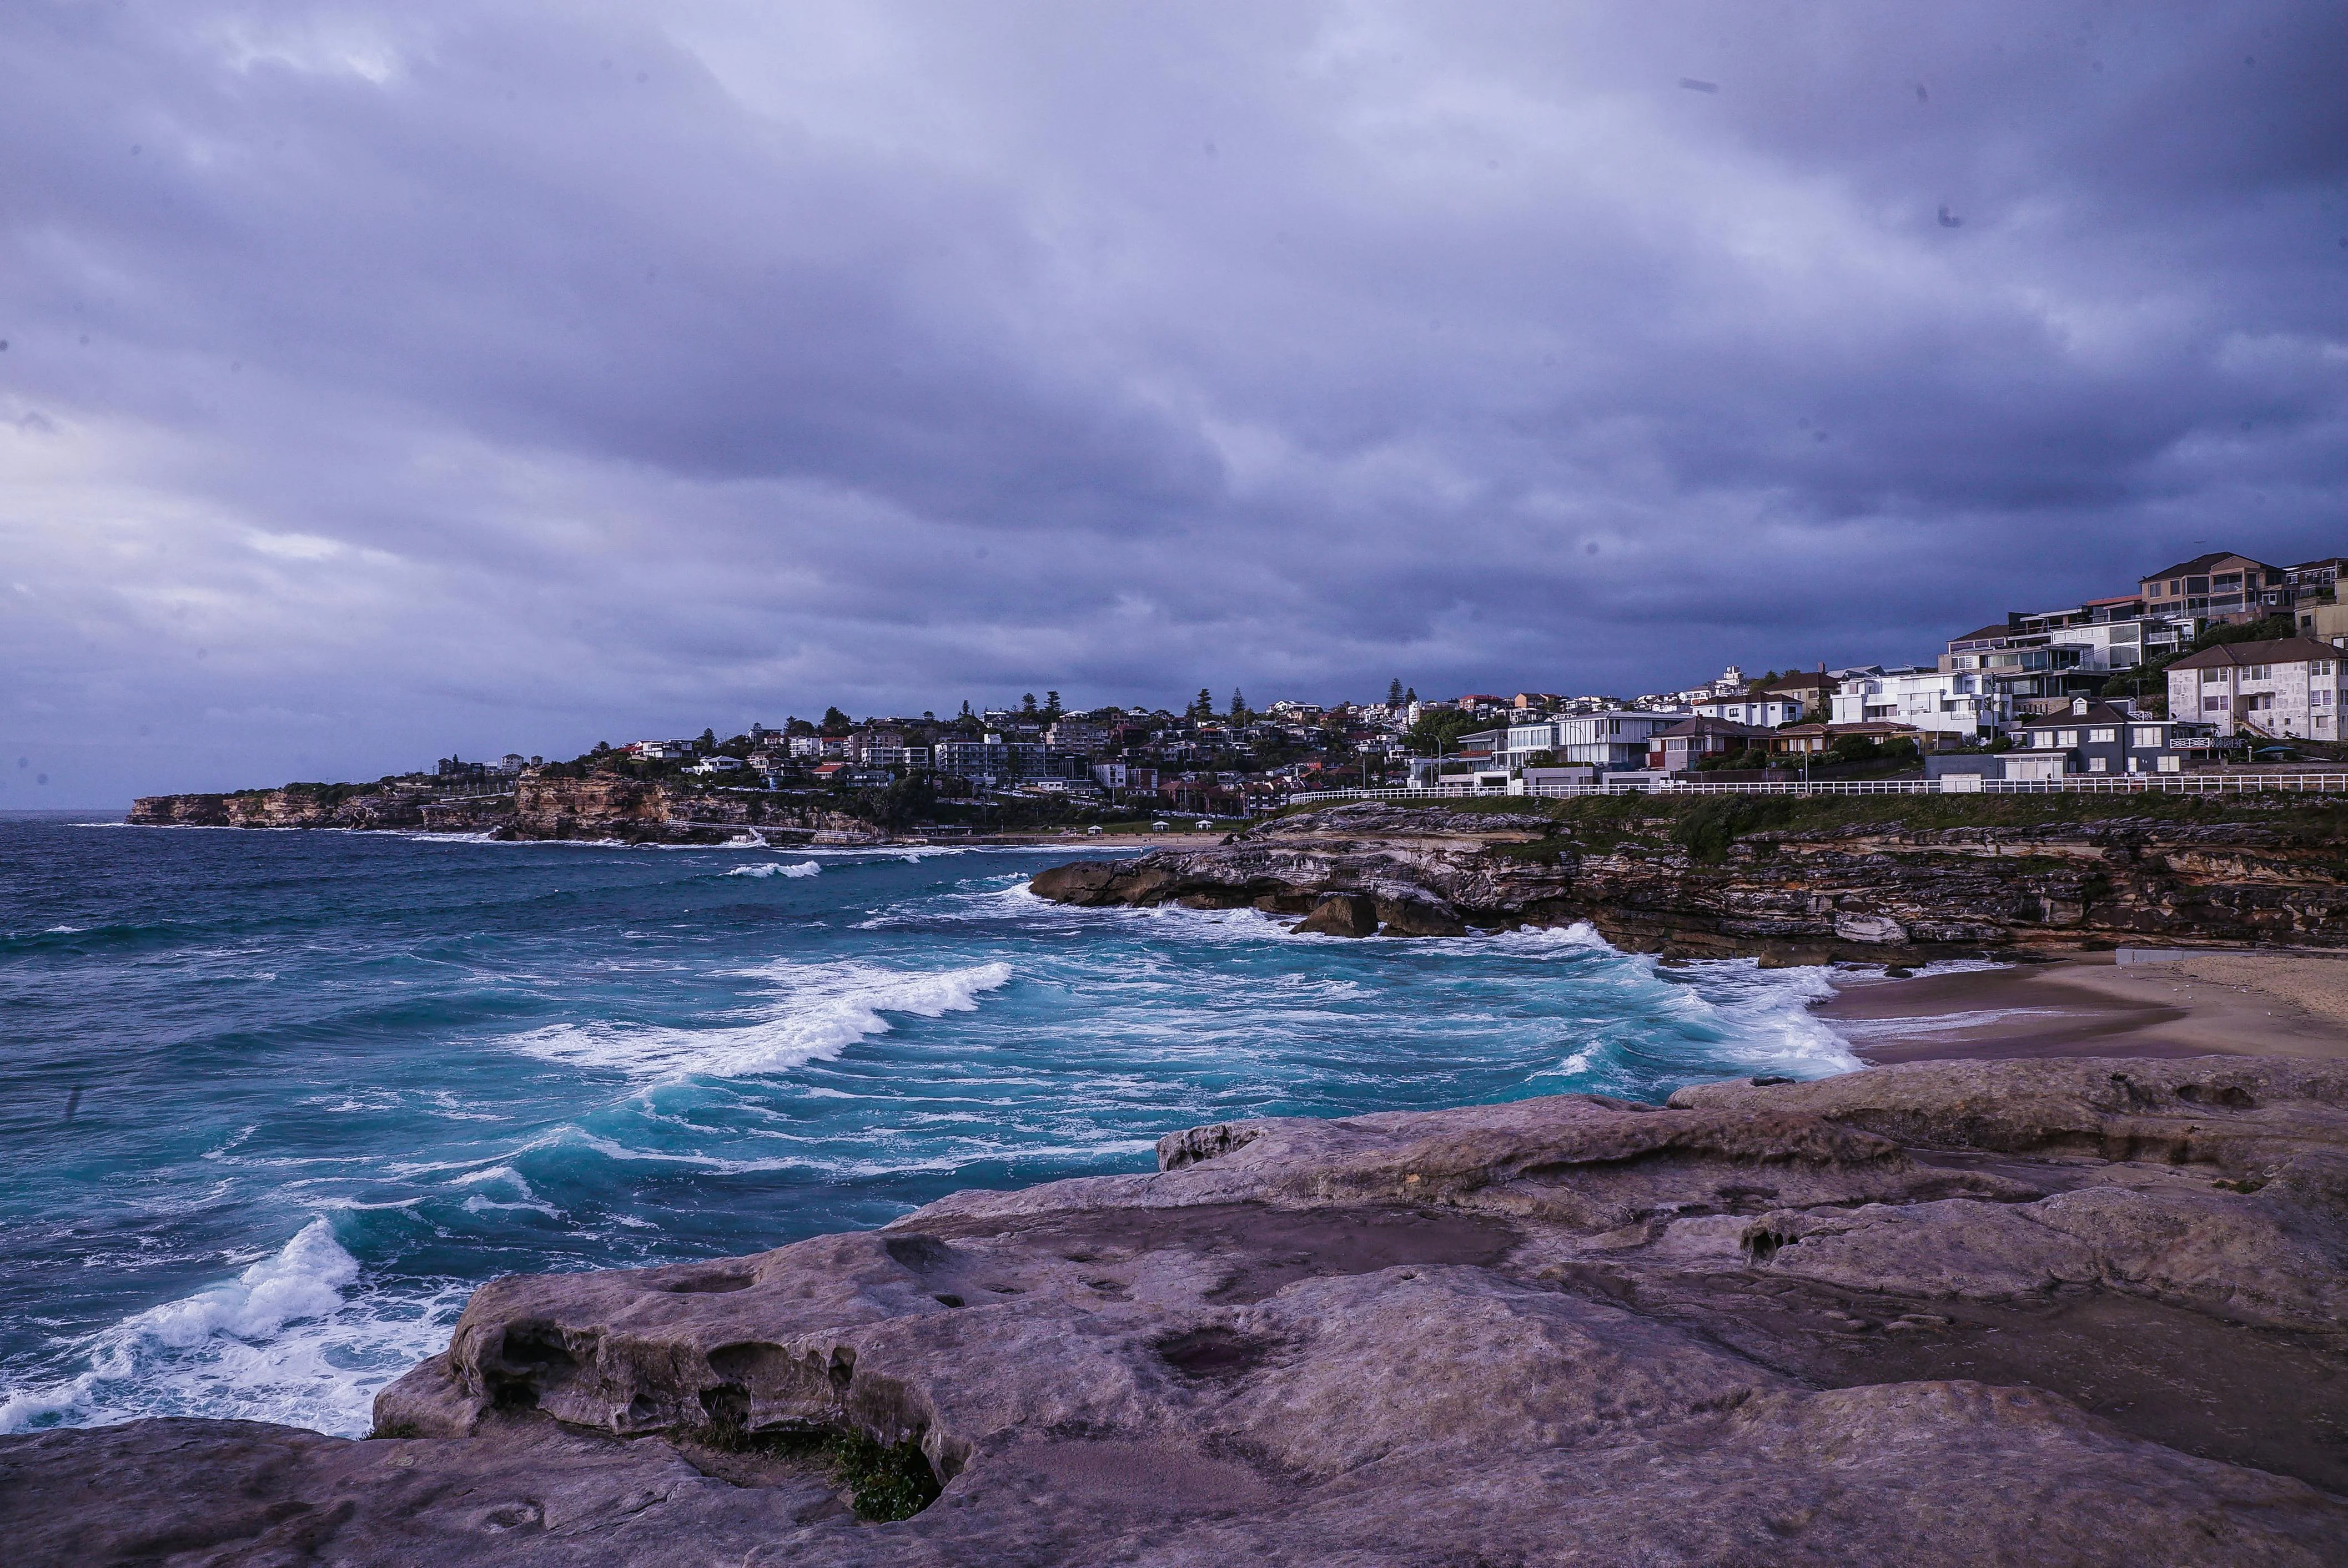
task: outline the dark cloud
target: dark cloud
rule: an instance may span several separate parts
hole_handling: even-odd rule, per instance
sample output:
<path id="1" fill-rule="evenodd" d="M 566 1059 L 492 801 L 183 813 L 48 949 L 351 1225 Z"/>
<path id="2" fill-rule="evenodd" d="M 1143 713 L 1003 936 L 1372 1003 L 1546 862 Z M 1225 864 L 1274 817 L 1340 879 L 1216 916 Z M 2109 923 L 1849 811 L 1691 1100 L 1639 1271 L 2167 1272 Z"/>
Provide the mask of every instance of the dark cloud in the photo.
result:
<path id="1" fill-rule="evenodd" d="M 942 708 L 1054 687 L 1079 701 L 1176 701 L 1204 684 L 1328 699 L 1385 686 L 1636 690 L 1746 665 L 1924 657 L 1952 630 L 2114 588 L 2204 543 L 2291 559 L 2348 549 L 2348 36 L 2322 7 L 1993 5 L 1938 11 L 1777 6 L 1090 6 L 58 4 L 0 19 L 0 740 L 33 763 L 0 773 L 0 805 L 116 800 L 139 790 L 392 770 L 447 751 L 541 750 L 819 711 Z"/>

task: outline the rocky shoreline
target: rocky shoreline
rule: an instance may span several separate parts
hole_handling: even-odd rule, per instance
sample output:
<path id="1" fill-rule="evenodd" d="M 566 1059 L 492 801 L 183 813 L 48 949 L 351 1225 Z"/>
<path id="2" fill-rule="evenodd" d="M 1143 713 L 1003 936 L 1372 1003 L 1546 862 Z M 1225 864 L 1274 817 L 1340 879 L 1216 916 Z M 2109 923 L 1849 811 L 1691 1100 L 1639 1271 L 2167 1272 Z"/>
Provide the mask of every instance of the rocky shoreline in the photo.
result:
<path id="1" fill-rule="evenodd" d="M 1615 947 L 1684 958 L 1756 955 L 1779 964 L 1859 960 L 1901 964 L 1982 955 L 2027 957 L 2127 942 L 2348 948 L 2348 842 L 2329 830 L 2298 831 L 2315 813 L 2294 801 L 2227 818 L 2106 817 L 2030 824 L 1941 826 L 1879 821 L 1740 825 L 1734 795 L 1723 806 L 1622 804 L 1584 817 L 1366 802 L 1272 820 L 1212 847 L 1153 851 L 1130 860 L 1079 862 L 1035 876 L 1036 895 L 1077 906 L 1179 904 L 1200 908 L 1250 907 L 1299 919 L 1295 929 L 1337 936 L 1457 936 L 1469 930 L 1589 922 Z"/>
<path id="2" fill-rule="evenodd" d="M 501 1279 L 476 1292 L 448 1348 L 382 1393 L 372 1440 L 241 1422 L 168 1419 L 0 1439 L 0 1522 L 21 1563 L 1570 1564 L 1663 1563 L 2338 1563 L 2348 1522 L 2348 1067 L 2273 1059 L 1925 1062 L 1804 1083 L 1741 1081 L 1684 1088 L 1662 1107 L 1577 1094 L 1448 1112 L 1218 1123 L 1161 1139 L 1158 1173 L 953 1195 L 876 1232 L 819 1237 L 753 1256 L 643 1270 Z"/>
<path id="3" fill-rule="evenodd" d="M 870 822 L 801 798 L 743 791 L 676 791 L 653 781 L 608 775 L 572 778 L 523 775 L 510 792 L 456 797 L 386 786 L 301 785 L 222 794 L 190 794 L 139 797 L 127 818 L 133 825 L 381 830 L 480 835 L 519 842 L 590 840 L 634 844 L 717 845 L 747 835 L 772 843 L 872 844 L 889 839 Z"/>

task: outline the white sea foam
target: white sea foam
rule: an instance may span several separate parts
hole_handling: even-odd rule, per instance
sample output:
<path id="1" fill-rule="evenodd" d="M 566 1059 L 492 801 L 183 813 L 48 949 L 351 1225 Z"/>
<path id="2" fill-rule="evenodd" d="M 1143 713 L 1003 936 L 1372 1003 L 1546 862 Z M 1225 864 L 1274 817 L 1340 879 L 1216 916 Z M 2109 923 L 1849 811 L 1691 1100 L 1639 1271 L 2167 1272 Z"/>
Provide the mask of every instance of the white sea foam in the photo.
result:
<path id="1" fill-rule="evenodd" d="M 1839 1032 L 1862 1041 L 1921 1039 L 1992 1025 L 2009 1020 L 2025 1018 L 2049 1020 L 2077 1016 L 2060 1009 L 2034 1008 L 2013 1008 L 1971 1010 L 1892 1019 L 1847 1019 L 1837 1020 Z"/>
<path id="2" fill-rule="evenodd" d="M 857 961 L 804 964 L 779 961 L 736 974 L 767 982 L 762 1016 L 748 1023 L 683 1028 L 608 1022 L 554 1025 L 510 1037 L 503 1043 L 539 1059 L 655 1079 L 685 1074 L 738 1077 L 782 1072 L 813 1061 L 833 1060 L 856 1040 L 891 1030 L 884 1013 L 932 1017 L 977 1009 L 979 996 L 1010 982 L 1012 966 L 1000 961 L 932 972 L 901 970 Z"/>
<path id="3" fill-rule="evenodd" d="M 822 868 L 818 862 L 810 861 L 789 864 L 772 862 L 734 866 L 726 872 L 727 876 L 763 878 L 777 876 L 801 878 L 819 875 Z"/>
<path id="4" fill-rule="evenodd" d="M 11 1389 L 0 1401 L 0 1433 L 51 1425 L 95 1425 L 149 1416 L 185 1415 L 272 1420 L 351 1435 L 366 1430 L 374 1392 L 418 1359 L 443 1348 L 465 1290 L 453 1285 L 420 1297 L 396 1301 L 345 1298 L 361 1270 L 323 1218 L 311 1221 L 278 1252 L 248 1266 L 236 1277 L 126 1318 L 77 1348 L 88 1369 L 53 1384 Z"/>

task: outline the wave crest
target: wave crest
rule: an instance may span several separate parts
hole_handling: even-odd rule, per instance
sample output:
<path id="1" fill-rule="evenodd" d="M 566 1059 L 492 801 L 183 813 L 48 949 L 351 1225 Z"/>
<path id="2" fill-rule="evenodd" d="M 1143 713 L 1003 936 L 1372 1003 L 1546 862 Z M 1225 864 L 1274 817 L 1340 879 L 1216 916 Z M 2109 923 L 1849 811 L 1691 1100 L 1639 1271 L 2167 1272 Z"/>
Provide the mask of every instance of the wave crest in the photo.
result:
<path id="1" fill-rule="evenodd" d="M 884 1013 L 931 1017 L 977 1009 L 979 996 L 1009 984 L 1014 971 L 1001 960 L 934 972 L 898 970 L 858 961 L 810 964 L 779 961 L 738 973 L 768 982 L 767 1016 L 748 1024 L 684 1028 L 606 1022 L 555 1025 L 507 1038 L 505 1044 L 542 1060 L 652 1079 L 690 1074 L 721 1077 L 751 1077 L 785 1071 L 810 1061 L 834 1060 L 859 1040 L 892 1030 Z"/>

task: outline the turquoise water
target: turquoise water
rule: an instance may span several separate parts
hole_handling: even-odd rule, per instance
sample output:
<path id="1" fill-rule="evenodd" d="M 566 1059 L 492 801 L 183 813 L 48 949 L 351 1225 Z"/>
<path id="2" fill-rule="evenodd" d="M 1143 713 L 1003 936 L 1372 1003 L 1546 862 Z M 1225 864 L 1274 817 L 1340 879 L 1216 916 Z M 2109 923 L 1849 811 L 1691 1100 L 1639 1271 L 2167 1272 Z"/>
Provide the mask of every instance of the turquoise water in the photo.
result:
<path id="1" fill-rule="evenodd" d="M 0 824 L 0 1431 L 169 1413 L 248 1417 L 357 1432 L 380 1384 L 442 1345 L 468 1292 L 498 1274 L 645 1264 L 749 1252 L 831 1229 L 878 1225 L 952 1190 L 1151 1168 L 1157 1135 L 1207 1120 L 1448 1106 L 1582 1089 L 1654 1099 L 1684 1081 L 1762 1071 L 1811 1076 L 1856 1065 L 1807 1008 L 1825 976 L 1727 962 L 1662 970 L 1579 929 L 1422 942 L 1295 937 L 1254 912 L 1072 910 L 1033 898 L 1027 877 L 1075 853 L 614 849 L 353 834 L 165 829 L 18 818 Z"/>

